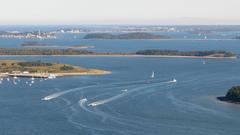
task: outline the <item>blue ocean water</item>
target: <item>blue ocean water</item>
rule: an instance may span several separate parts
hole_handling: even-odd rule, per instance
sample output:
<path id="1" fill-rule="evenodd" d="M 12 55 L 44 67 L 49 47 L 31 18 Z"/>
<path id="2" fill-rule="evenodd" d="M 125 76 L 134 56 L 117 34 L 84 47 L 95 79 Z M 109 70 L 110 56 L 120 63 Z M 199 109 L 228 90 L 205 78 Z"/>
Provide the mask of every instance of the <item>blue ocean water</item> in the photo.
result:
<path id="1" fill-rule="evenodd" d="M 239 35 L 239 32 L 217 32 L 209 34 L 202 35 L 186 33 L 182 32 L 154 32 L 153 34 L 167 35 L 173 38 L 175 40 L 96 40 L 82 39 L 87 33 L 71 34 L 72 33 L 58 34 L 56 39 L 28 39 L 0 38 L 0 47 L 15 48 L 22 48 L 21 44 L 27 42 L 36 42 L 59 46 L 80 45 L 88 45 L 95 46 L 95 48 L 91 48 L 87 50 L 101 52 L 135 52 L 139 50 L 152 49 L 166 49 L 186 51 L 195 50 L 224 50 L 229 51 L 240 54 L 240 47 L 239 49 L 240 40 L 230 40 Z M 25 30 L 26 31 L 38 30 L 39 29 L 36 25 L 29 28 L 24 26 L 20 27 L 21 26 L 9 27 L 5 27 L 1 26 L 0 30 L 7 30 L 5 29 L 13 30 L 17 29 L 17 30 L 21 31 Z M 58 26 L 52 27 L 54 26 L 44 27 L 40 30 L 47 31 L 56 30 Z M 204 39 L 206 35 L 209 38 L 206 40 L 195 40 L 198 39 Z M 115 34 L 117 33 L 112 33 Z"/>
<path id="2" fill-rule="evenodd" d="M 57 134 L 60 135 L 89 135 L 93 134 L 108 135 L 128 134 L 133 135 L 157 135 L 161 134 L 170 135 L 203 135 L 207 134 L 214 135 L 238 135 L 240 131 L 238 127 L 240 123 L 240 106 L 216 101 L 216 96 L 224 95 L 229 87 L 240 83 L 239 72 L 240 60 L 207 60 L 204 66 L 201 59 L 150 58 L 114 57 L 41 57 L 41 61 L 60 62 L 91 68 L 97 68 L 111 70 L 112 74 L 100 76 L 79 76 L 58 78 L 54 80 L 42 81 L 36 80 L 32 87 L 25 84 L 28 79 L 22 79 L 16 86 L 6 80 L 0 86 L 0 134 L 11 135 L 30 135 L 34 134 L 49 135 Z M 40 59 L 39 57 L 1 57 L 1 59 L 36 60 Z M 173 77 L 179 81 L 175 84 L 169 82 Z M 155 79 L 149 79 L 153 70 L 155 73 Z M 40 99 L 51 96 L 51 100 L 45 101 Z M 97 106 L 89 106 L 89 104 L 94 103 L 103 103 Z"/>
<path id="3" fill-rule="evenodd" d="M 3 135 L 113 135 L 157 135 L 161 134 L 166 135 L 239 135 L 240 130 L 238 126 L 240 123 L 240 106 L 222 102 L 216 100 L 216 97 L 224 95 L 231 86 L 240 84 L 239 71 L 240 63 L 239 59 L 207 59 L 205 65 L 202 64 L 202 59 L 166 58 L 126 57 L 78 57 L 74 56 L 70 57 L 51 56 L 15 57 L 11 57 L 0 57 L 0 59 L 29 60 L 38 60 L 71 64 L 88 68 L 95 68 L 108 70 L 112 71 L 113 74 L 97 76 L 93 75 L 87 76 L 80 76 L 64 77 L 51 80 L 44 80 L 36 79 L 34 84 L 31 87 L 25 83 L 31 81 L 26 78 L 21 78 L 15 86 L 12 81 L 4 80 L 0 87 L 0 134 Z M 18 39 L 0 39 L 0 47 L 21 47 L 21 43 L 28 41 L 35 41 L 59 45 L 73 45 L 84 44 L 93 45 L 96 47 L 89 50 L 96 51 L 131 52 L 144 49 L 158 49 L 191 50 L 225 50 L 240 53 L 239 45 L 240 40 L 87 40 L 81 39 L 85 34 L 59 34 L 57 39 L 42 40 Z M 180 39 L 185 36 L 192 38 L 197 36 L 185 33 L 165 33 Z M 208 37 L 217 38 L 221 38 L 221 35 L 232 37 L 234 33 L 216 33 Z M 169 83 L 173 78 L 177 78 L 177 83 Z M 155 79 L 150 79 L 153 70 L 155 73 Z M 50 100 L 41 100 L 47 96 Z M 89 106 L 94 103 L 98 106 Z M 18 28 L 24 30 L 25 28 Z"/>

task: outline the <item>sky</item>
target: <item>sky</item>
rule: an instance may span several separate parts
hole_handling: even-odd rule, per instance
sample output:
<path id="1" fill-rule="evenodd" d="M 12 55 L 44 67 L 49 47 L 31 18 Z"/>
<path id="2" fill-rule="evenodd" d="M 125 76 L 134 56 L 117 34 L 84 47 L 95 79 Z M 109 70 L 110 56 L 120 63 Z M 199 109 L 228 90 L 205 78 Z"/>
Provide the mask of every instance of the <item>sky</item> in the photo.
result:
<path id="1" fill-rule="evenodd" d="M 240 24 L 240 0 L 0 0 L 0 24 L 154 24 L 169 25 L 176 24 L 174 25 L 185 24 L 223 24 Z"/>

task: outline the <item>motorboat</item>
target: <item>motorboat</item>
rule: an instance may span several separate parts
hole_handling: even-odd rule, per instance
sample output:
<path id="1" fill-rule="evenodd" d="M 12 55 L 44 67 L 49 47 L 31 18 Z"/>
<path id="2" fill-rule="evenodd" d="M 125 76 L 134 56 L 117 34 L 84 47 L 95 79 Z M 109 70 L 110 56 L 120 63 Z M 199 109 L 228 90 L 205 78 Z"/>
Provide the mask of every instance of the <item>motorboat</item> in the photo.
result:
<path id="1" fill-rule="evenodd" d="M 174 78 L 170 81 L 168 82 L 172 83 L 176 83 L 178 81 Z"/>

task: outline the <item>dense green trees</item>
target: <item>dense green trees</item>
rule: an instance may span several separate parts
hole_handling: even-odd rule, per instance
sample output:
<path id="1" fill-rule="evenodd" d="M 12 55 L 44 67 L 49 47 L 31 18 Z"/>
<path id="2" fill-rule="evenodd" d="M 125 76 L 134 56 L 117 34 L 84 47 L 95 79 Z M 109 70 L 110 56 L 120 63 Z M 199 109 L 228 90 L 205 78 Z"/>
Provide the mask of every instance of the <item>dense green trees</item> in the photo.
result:
<path id="1" fill-rule="evenodd" d="M 23 67 L 27 67 L 40 66 L 52 66 L 52 63 L 48 63 L 39 61 L 34 61 L 30 62 L 20 62 L 17 64 Z"/>
<path id="2" fill-rule="evenodd" d="M 218 51 L 214 50 L 210 51 L 187 51 L 167 50 L 161 50 L 157 49 L 149 50 L 143 50 L 131 53 L 127 52 L 93 52 L 85 50 L 65 49 L 49 49 L 31 48 L 0 48 L 0 55 L 156 55 L 179 56 L 198 56 L 202 57 L 202 56 L 221 57 L 231 57 L 236 56 L 236 55 L 230 52 L 222 51 Z M 32 64 L 36 64 L 38 63 L 34 63 Z"/>
<path id="3" fill-rule="evenodd" d="M 230 89 L 228 91 L 225 97 L 229 100 L 237 102 L 240 102 L 240 86 L 235 86 Z"/>
<path id="4" fill-rule="evenodd" d="M 92 52 L 84 50 L 65 49 L 45 49 L 31 48 L 33 49 L 29 48 L 25 49 L 13 48 L 0 48 L 0 55 L 77 55 L 92 54 Z"/>
<path id="5" fill-rule="evenodd" d="M 74 68 L 74 67 L 66 65 L 62 65 L 64 66 L 60 67 L 60 70 L 63 71 L 73 70 Z"/>
<path id="6" fill-rule="evenodd" d="M 224 57 L 229 57 L 236 56 L 233 53 L 224 51 L 218 51 L 214 50 L 210 51 L 185 51 L 169 50 L 161 50 L 155 49 L 153 50 L 147 50 L 137 51 L 136 54 L 141 55 L 161 55 L 178 56 L 210 56 L 221 57 L 219 56 Z"/>
<path id="7" fill-rule="evenodd" d="M 171 37 L 162 35 L 157 35 L 149 33 L 140 32 L 136 32 L 134 33 L 118 34 L 117 35 L 113 34 L 105 33 L 96 33 L 88 34 L 83 38 L 86 39 L 168 39 Z"/>

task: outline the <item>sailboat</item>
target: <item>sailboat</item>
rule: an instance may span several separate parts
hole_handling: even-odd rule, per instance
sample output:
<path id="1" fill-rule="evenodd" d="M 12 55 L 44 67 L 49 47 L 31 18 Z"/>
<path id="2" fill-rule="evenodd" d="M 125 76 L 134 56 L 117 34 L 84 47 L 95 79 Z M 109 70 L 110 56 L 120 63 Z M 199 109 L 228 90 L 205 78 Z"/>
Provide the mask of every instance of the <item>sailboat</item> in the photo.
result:
<path id="1" fill-rule="evenodd" d="M 153 70 L 151 77 L 153 79 L 155 76 L 155 74 Z"/>
<path id="2" fill-rule="evenodd" d="M 206 63 L 205 59 L 204 61 L 203 59 L 203 65 L 207 64 Z"/>

